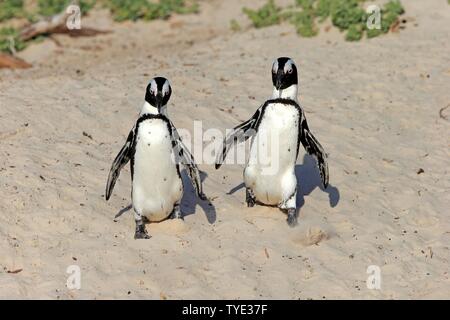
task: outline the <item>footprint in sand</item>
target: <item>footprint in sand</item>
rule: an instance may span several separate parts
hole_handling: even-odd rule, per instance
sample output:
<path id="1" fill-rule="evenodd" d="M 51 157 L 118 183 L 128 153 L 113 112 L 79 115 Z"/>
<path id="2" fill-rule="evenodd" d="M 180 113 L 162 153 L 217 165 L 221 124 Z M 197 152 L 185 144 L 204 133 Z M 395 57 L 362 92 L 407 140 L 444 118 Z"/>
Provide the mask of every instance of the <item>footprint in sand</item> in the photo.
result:
<path id="1" fill-rule="evenodd" d="M 304 230 L 298 235 L 292 239 L 294 243 L 299 244 L 306 247 L 309 246 L 316 245 L 323 241 L 327 240 L 329 238 L 329 234 L 325 231 L 323 230 L 319 227 L 309 227 L 306 231 L 306 233 Z"/>
<path id="2" fill-rule="evenodd" d="M 418 216 L 414 216 L 410 218 L 408 217 L 404 219 L 406 222 L 414 226 L 419 227 L 432 227 L 438 224 L 440 220 L 437 217 L 420 215 Z"/>

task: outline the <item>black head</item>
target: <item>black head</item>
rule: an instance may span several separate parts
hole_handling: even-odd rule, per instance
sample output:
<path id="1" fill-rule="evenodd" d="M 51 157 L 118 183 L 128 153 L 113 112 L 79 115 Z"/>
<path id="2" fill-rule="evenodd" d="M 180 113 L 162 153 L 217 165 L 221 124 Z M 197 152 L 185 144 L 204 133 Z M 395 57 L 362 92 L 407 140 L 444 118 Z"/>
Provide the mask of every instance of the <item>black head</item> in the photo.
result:
<path id="1" fill-rule="evenodd" d="M 295 64 L 293 60 L 287 57 L 280 57 L 274 61 L 272 68 L 272 78 L 274 87 L 278 90 L 283 90 L 293 85 L 298 85 L 298 80 L 297 69 Z"/>
<path id="2" fill-rule="evenodd" d="M 150 82 L 147 87 L 146 91 L 145 100 L 151 105 L 155 107 L 159 110 L 163 106 L 167 104 L 170 98 L 172 91 L 169 81 L 163 77 L 154 77 Z"/>

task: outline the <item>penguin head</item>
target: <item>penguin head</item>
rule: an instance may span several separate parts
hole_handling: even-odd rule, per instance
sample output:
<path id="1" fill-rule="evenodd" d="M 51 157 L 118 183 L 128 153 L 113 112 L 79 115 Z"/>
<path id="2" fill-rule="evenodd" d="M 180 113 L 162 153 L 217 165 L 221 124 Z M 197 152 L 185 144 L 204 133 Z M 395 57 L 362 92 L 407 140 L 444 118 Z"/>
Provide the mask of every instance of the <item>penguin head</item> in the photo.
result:
<path id="1" fill-rule="evenodd" d="M 272 78 L 273 84 L 276 90 L 283 90 L 293 85 L 297 85 L 298 81 L 297 68 L 294 61 L 290 58 L 286 57 L 280 57 L 274 61 L 272 68 Z"/>
<path id="2" fill-rule="evenodd" d="M 146 89 L 145 99 L 149 104 L 158 109 L 158 111 L 167 104 L 170 98 L 172 91 L 170 83 L 166 78 L 162 77 L 156 77 L 151 80 Z"/>

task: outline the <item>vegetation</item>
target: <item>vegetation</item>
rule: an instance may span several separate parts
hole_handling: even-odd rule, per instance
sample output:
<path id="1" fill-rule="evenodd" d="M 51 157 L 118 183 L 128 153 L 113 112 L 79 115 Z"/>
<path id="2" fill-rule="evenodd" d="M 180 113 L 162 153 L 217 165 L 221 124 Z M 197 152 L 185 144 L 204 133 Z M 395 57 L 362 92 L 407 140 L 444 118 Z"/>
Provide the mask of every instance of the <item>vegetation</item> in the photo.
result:
<path id="1" fill-rule="evenodd" d="M 381 10 L 381 29 L 367 29 L 367 22 L 368 17 L 362 5 L 366 0 L 295 0 L 294 4 L 285 8 L 278 7 L 273 0 L 269 0 L 264 6 L 256 10 L 252 10 L 247 8 L 243 8 L 243 12 L 249 17 L 254 27 L 259 28 L 270 26 L 286 21 L 294 25 L 298 34 L 304 37 L 311 37 L 317 35 L 319 31 L 317 25 L 330 18 L 332 25 L 346 33 L 345 38 L 349 41 L 360 41 L 366 33 L 368 38 L 372 38 L 388 32 L 392 26 L 397 22 L 399 16 L 405 12 L 399 0 L 391 0 L 384 5 Z"/>
<path id="2" fill-rule="evenodd" d="M 111 0 L 104 3 L 111 11 L 115 20 L 120 21 L 131 20 L 135 21 L 139 19 L 147 20 L 166 19 L 174 13 L 183 14 L 198 12 L 198 4 L 194 2 L 190 4 L 183 0 L 161 0 L 158 2 L 150 2 L 146 0 Z"/>
<path id="3" fill-rule="evenodd" d="M 256 28 L 260 28 L 270 26 L 281 22 L 281 15 L 280 15 L 282 8 L 276 6 L 273 0 L 269 0 L 264 6 L 259 9 L 255 11 L 247 8 L 243 8 L 243 12 L 248 15 L 248 17 L 252 20 L 253 24 Z"/>
<path id="4" fill-rule="evenodd" d="M 1 28 L 0 31 L 0 52 L 10 52 L 19 51 L 25 48 L 25 43 L 20 40 L 18 31 L 14 28 L 8 28 Z"/>
<path id="5" fill-rule="evenodd" d="M 239 23 L 234 19 L 233 18 L 230 22 L 230 27 L 232 31 L 236 32 L 241 30 L 241 27 Z"/>
<path id="6" fill-rule="evenodd" d="M 257 10 L 243 8 L 243 12 L 250 18 L 254 27 L 261 28 L 279 24 L 285 21 L 291 23 L 295 28 L 298 34 L 304 37 L 311 37 L 317 35 L 319 31 L 319 24 L 330 18 L 333 25 L 345 33 L 346 41 L 359 41 L 366 35 L 369 39 L 388 32 L 392 26 L 398 21 L 398 16 L 405 12 L 399 0 L 391 0 L 385 4 L 381 10 L 382 17 L 380 29 L 367 29 L 366 22 L 368 17 L 363 7 L 364 0 L 294 0 L 293 4 L 284 8 L 277 5 L 274 0 L 267 0 L 267 3 Z M 194 13 L 198 12 L 198 5 L 196 0 L 161 0 L 157 1 L 147 0 L 78 0 L 81 11 L 84 15 L 95 6 L 99 5 L 108 8 L 116 21 L 137 20 L 141 19 L 145 20 L 166 19 L 175 13 L 180 14 Z M 37 0 L 37 8 L 32 13 L 24 8 L 24 0 L 0 0 L 0 22 L 15 18 L 24 18 L 30 21 L 35 21 L 40 16 L 51 16 L 61 12 L 73 1 L 69 0 Z M 0 52 L 12 52 L 19 51 L 26 47 L 26 43 L 20 40 L 18 30 L 10 27 L 2 27 L 0 31 Z M 234 19 L 230 23 L 231 30 L 236 31 L 242 30 L 239 23 Z"/>
<path id="7" fill-rule="evenodd" d="M 381 12 L 382 16 L 381 23 L 381 29 L 377 29 L 367 30 L 367 37 L 372 38 L 388 32 L 393 24 L 397 21 L 399 15 L 403 14 L 404 10 L 402 6 L 399 1 L 390 1 L 383 7 Z"/>
<path id="8" fill-rule="evenodd" d="M 51 16 L 62 12 L 66 7 L 73 2 L 70 0 L 38 0 L 38 14 L 45 16 Z M 95 6 L 97 0 L 79 0 L 78 3 L 80 7 L 81 12 L 87 12 Z"/>
<path id="9" fill-rule="evenodd" d="M 86 13 L 97 5 L 108 8 L 116 21 L 135 20 L 142 19 L 147 21 L 158 19 L 166 19 L 175 13 L 180 14 L 194 13 L 198 12 L 198 5 L 196 0 L 161 0 L 157 1 L 147 0 L 77 0 L 82 14 Z M 38 0 L 36 9 L 32 11 L 26 10 L 24 6 L 24 0 L 0 0 L 0 22 L 15 18 L 25 18 L 29 21 L 34 22 L 41 16 L 51 16 L 63 12 L 65 8 L 73 2 L 72 0 Z M 19 51 L 25 48 L 27 43 L 20 40 L 18 30 L 10 27 L 4 27 L 0 29 L 0 52 L 10 52 Z"/>
<path id="10" fill-rule="evenodd" d="M 23 4 L 23 0 L 7 0 L 5 1 L 0 1 L 0 22 L 7 20 L 12 18 L 21 17 L 24 15 Z"/>

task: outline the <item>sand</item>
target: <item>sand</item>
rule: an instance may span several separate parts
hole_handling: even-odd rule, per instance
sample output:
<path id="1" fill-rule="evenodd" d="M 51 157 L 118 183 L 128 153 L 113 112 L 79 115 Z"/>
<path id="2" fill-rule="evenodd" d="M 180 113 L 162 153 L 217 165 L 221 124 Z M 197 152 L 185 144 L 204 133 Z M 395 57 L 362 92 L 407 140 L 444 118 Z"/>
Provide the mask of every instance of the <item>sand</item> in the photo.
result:
<path id="1" fill-rule="evenodd" d="M 337 31 L 324 32 L 312 39 L 299 38 L 291 26 L 284 25 L 258 30 L 248 28 L 249 22 L 241 12 L 241 6 L 258 7 L 264 1 L 203 1 L 200 15 L 175 16 L 167 21 L 114 24 L 104 10 L 81 23 L 115 31 L 111 34 L 77 39 L 61 35 L 30 47 L 19 55 L 35 65 L 31 70 L 0 70 L 0 298 L 81 299 L 106 299 L 110 298 L 149 299 L 282 299 L 422 299 L 450 297 L 450 178 L 450 106 L 449 92 L 450 76 L 450 8 L 445 1 L 402 1 L 406 9 L 406 29 L 375 39 L 348 44 Z M 300 68 L 300 98 L 311 129 L 329 154 L 330 188 L 323 190 L 313 159 L 300 152 L 298 162 L 300 219 L 297 228 L 289 228 L 281 211 L 268 207 L 246 208 L 241 184 L 243 165 L 227 165 L 217 172 L 211 164 L 199 164 L 207 175 L 203 183 L 212 205 L 195 200 L 192 189 L 188 187 L 182 205 L 185 221 L 167 221 L 146 226 L 152 238 L 146 242 L 133 240 L 134 222 L 132 211 L 121 210 L 130 204 L 129 168 L 124 169 L 109 203 L 104 200 L 104 188 L 111 161 L 122 146 L 142 104 L 146 83 L 156 74 L 170 78 L 174 90 L 168 112 L 177 127 L 193 130 L 194 121 L 202 121 L 203 131 L 213 127 L 223 131 L 249 118 L 271 92 L 270 68 L 274 57 L 291 56 Z M 77 265 L 81 270 L 81 289 L 67 289 L 68 266 Z M 381 270 L 381 289 L 367 288 L 367 269 L 373 264 Z M 228 24 L 234 17 L 244 26 L 242 32 L 232 33 Z"/>

